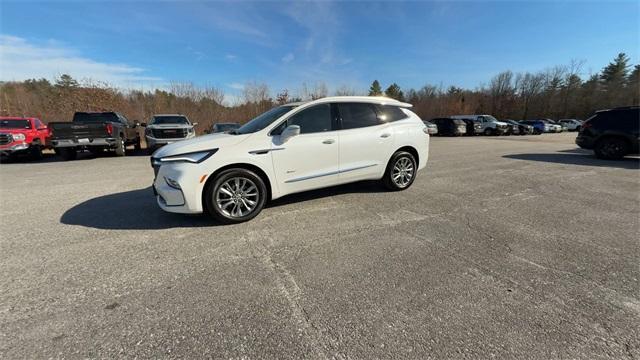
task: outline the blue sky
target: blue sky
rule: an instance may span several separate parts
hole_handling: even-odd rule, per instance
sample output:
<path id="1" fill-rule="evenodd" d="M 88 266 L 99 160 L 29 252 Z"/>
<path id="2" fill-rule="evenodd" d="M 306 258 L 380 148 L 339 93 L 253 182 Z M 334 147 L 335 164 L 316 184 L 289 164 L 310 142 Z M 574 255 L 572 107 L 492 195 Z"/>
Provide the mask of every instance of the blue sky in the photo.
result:
<path id="1" fill-rule="evenodd" d="M 376 78 L 384 85 L 396 82 L 403 88 L 418 88 L 427 83 L 475 88 L 502 70 L 534 71 L 569 62 L 573 59 L 584 60 L 583 76 L 598 71 L 620 51 L 626 52 L 635 64 L 640 62 L 640 3 L 636 1 L 618 2 L 489 2 L 485 1 L 391 2 L 278 2 L 144 1 L 51 1 L 47 2 L 3 1 L 0 5 L 1 80 L 19 80 L 32 77 L 53 78 L 56 74 L 69 73 L 78 78 L 91 78 L 122 87 L 144 88 L 161 87 L 172 81 L 190 81 L 200 85 L 215 85 L 233 96 L 248 81 L 266 82 L 274 93 L 285 87 L 295 92 L 303 82 L 310 84 L 322 81 L 332 90 L 344 85 L 362 91 Z"/>

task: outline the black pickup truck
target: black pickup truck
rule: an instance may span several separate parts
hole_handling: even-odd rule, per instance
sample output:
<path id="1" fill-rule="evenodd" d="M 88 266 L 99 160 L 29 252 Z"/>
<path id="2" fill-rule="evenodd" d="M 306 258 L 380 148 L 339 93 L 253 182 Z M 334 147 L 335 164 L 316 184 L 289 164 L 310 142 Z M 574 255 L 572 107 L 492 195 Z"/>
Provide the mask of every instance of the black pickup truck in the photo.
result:
<path id="1" fill-rule="evenodd" d="M 52 133 L 50 141 L 56 152 L 65 160 L 72 160 L 76 158 L 78 150 L 86 149 L 95 154 L 101 153 L 106 150 L 114 151 L 117 156 L 125 156 L 126 146 L 133 145 L 136 149 L 140 149 L 140 135 L 138 129 L 140 124 L 131 122 L 121 114 L 114 112 L 75 112 L 72 122 L 60 122 L 48 123 Z"/>

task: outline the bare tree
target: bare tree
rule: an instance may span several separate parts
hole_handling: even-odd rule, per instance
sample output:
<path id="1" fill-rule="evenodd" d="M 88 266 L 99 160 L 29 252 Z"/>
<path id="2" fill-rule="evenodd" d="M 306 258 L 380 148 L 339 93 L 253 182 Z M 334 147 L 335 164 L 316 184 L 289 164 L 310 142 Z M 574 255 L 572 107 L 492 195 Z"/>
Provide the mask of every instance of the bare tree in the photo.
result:
<path id="1" fill-rule="evenodd" d="M 524 74 L 521 73 L 517 75 L 515 85 L 522 104 L 523 112 L 522 118 L 527 120 L 529 113 L 529 109 L 532 99 L 540 94 L 544 86 L 544 81 L 545 77 L 544 74 L 532 74 L 528 72 Z"/>
<path id="2" fill-rule="evenodd" d="M 509 102 L 513 99 L 515 92 L 515 88 L 513 84 L 513 73 L 509 70 L 504 72 L 500 73 L 492 78 L 490 83 L 489 92 L 491 97 L 492 109 L 492 113 L 502 118 L 505 114 L 505 108 Z"/>
<path id="3" fill-rule="evenodd" d="M 276 95 L 276 103 L 281 105 L 289 102 L 289 93 L 287 89 L 283 89 L 281 92 Z"/>
<path id="4" fill-rule="evenodd" d="M 335 95 L 338 96 L 353 96 L 357 95 L 357 91 L 345 85 L 343 85 L 338 88 L 338 89 L 335 90 Z"/>
<path id="5" fill-rule="evenodd" d="M 322 98 L 327 96 L 328 92 L 327 87 L 324 82 L 316 82 L 312 87 L 308 86 L 306 82 L 302 83 L 302 88 L 300 92 L 300 97 L 305 100 L 314 100 Z"/>

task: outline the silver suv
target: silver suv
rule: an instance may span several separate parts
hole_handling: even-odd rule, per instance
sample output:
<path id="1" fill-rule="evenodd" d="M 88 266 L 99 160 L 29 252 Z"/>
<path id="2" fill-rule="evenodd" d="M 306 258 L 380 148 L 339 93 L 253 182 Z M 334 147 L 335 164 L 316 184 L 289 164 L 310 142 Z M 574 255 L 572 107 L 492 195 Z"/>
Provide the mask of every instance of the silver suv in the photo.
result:
<path id="1" fill-rule="evenodd" d="M 450 118 L 459 119 L 471 119 L 477 122 L 482 126 L 478 132 L 491 136 L 492 135 L 503 135 L 507 133 L 509 129 L 509 124 L 499 121 L 494 117 L 490 115 L 455 115 Z"/>
<path id="2" fill-rule="evenodd" d="M 147 144 L 147 148 L 152 152 L 158 147 L 178 141 L 195 137 L 195 132 L 194 127 L 198 123 L 191 123 L 185 115 L 175 114 L 157 114 L 152 117 L 150 121 L 146 126 L 145 133 L 145 137 Z"/>

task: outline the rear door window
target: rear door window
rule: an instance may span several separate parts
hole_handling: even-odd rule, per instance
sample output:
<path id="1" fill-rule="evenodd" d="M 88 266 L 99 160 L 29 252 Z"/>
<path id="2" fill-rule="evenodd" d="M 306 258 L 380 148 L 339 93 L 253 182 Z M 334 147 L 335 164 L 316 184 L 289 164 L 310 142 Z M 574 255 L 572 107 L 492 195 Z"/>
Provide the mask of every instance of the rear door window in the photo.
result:
<path id="1" fill-rule="evenodd" d="M 378 115 L 374 109 L 373 104 L 363 103 L 338 103 L 338 107 L 342 125 L 341 129 L 352 129 L 373 126 L 383 123 L 378 119 Z"/>

